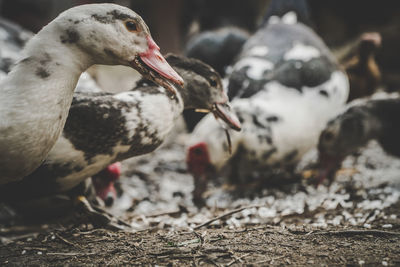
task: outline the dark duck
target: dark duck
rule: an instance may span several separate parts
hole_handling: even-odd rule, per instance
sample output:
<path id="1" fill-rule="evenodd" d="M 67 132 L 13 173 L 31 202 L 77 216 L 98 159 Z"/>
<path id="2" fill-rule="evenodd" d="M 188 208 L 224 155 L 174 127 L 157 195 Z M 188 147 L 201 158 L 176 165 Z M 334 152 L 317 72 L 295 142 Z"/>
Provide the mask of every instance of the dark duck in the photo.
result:
<path id="1" fill-rule="evenodd" d="M 378 52 L 382 42 L 380 33 L 375 32 L 363 33 L 359 39 L 358 39 L 354 48 L 350 51 L 346 57 L 341 60 L 343 67 L 344 67 L 349 78 L 350 88 L 348 102 L 358 98 L 369 96 L 376 92 L 376 91 L 381 84 L 381 73 L 375 58 L 377 52 Z"/>
<path id="2" fill-rule="evenodd" d="M 245 6 L 240 0 L 227 1 L 225 0 L 216 2 L 206 1 L 197 1 L 194 7 L 196 20 L 192 23 L 192 28 L 197 28 L 196 33 L 189 32 L 190 37 L 185 46 L 184 53 L 186 56 L 196 58 L 208 64 L 218 71 L 222 77 L 225 77 L 226 71 L 241 51 L 243 44 L 247 41 L 251 34 L 256 28 L 256 23 L 262 4 L 257 1 L 248 1 Z M 183 113 L 187 128 L 191 132 L 204 115 L 191 110 L 187 110 Z M 229 8 L 224 8 L 229 4 Z"/>
<path id="3" fill-rule="evenodd" d="M 166 59 L 185 80 L 184 86 L 175 86 L 176 95 L 170 91 L 147 80 L 141 80 L 133 90 L 117 94 L 103 93 L 75 93 L 63 133 L 54 146 L 41 166 L 30 175 L 26 177 L 21 181 L 5 185 L 1 188 L 0 199 L 5 200 L 20 200 L 64 192 L 74 187 L 89 177 L 100 172 L 112 163 L 153 151 L 160 146 L 185 108 L 197 108 L 211 111 L 216 117 L 221 119 L 234 129 L 239 130 L 241 125 L 227 107 L 228 99 L 222 88 L 222 84 L 219 74 L 209 66 L 197 60 L 170 55 Z"/>
<path id="4" fill-rule="evenodd" d="M 330 183 L 333 180 L 336 172 L 340 167 L 343 160 L 350 154 L 357 152 L 367 144 L 370 140 L 376 140 L 387 153 L 400 158 L 400 142 L 398 138 L 400 134 L 400 126 L 398 116 L 400 109 L 400 101 L 398 95 L 394 98 L 381 99 L 362 101 L 350 106 L 347 110 L 330 121 L 320 135 L 318 147 L 319 155 L 319 170 L 316 179 L 317 184 L 321 183 L 327 178 Z"/>
<path id="5" fill-rule="evenodd" d="M 283 170 L 292 170 L 302 156 L 317 145 L 319 136 L 328 121 L 342 111 L 348 95 L 348 81 L 346 75 L 322 40 L 305 23 L 308 14 L 305 1 L 278 1 L 272 1 L 263 24 L 244 45 L 241 52 L 232 66 L 231 73 L 227 76 L 228 84 L 228 92 L 232 105 L 242 125 L 242 133 L 232 133 L 230 146 L 225 139 L 224 130 L 208 116 L 197 125 L 190 140 L 187 155 L 188 170 L 193 174 L 196 186 L 194 193 L 195 201 L 200 200 L 207 180 L 228 170 L 227 175 L 231 180 L 246 182 L 255 173 L 262 174 L 274 169 Z M 232 155 L 228 153 L 231 145 Z"/>

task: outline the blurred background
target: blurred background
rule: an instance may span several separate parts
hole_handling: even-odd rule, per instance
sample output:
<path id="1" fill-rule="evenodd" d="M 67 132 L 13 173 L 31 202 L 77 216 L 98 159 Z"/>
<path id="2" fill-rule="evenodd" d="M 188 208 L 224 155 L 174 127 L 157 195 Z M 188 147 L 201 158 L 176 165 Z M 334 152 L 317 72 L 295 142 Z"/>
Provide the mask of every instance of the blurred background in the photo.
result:
<path id="1" fill-rule="evenodd" d="M 129 7 L 141 15 L 149 26 L 154 39 L 160 46 L 163 53 L 171 52 L 182 54 L 189 38 L 197 33 L 229 25 L 238 27 L 252 33 L 260 23 L 270 0 L 250 0 L 246 1 L 236 0 L 126 0 L 105 1 L 84 0 L 0 0 L 0 15 L 19 24 L 26 29 L 36 32 L 53 19 L 62 11 L 76 5 L 100 2 L 111 2 Z M 376 59 L 382 74 L 382 84 L 387 91 L 397 91 L 400 86 L 400 54 L 397 50 L 400 46 L 400 7 L 395 0 L 380 1 L 372 0 L 328 0 L 324 1 L 314 0 L 309 0 L 311 15 L 311 24 L 316 32 L 321 36 L 339 59 L 348 53 L 362 33 L 374 31 L 379 32 L 382 37 L 382 47 L 377 53 Z M 101 87 L 106 90 L 115 92 L 130 89 L 136 77 L 131 69 L 120 67 L 95 67 L 89 71 L 97 80 Z"/>

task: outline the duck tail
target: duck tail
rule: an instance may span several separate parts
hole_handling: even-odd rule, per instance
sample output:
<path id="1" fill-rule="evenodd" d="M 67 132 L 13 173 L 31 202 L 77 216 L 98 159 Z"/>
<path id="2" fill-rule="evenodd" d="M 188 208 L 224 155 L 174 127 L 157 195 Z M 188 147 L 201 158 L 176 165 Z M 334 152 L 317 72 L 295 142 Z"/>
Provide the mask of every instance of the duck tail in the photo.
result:
<path id="1" fill-rule="evenodd" d="M 307 0 L 272 0 L 269 5 L 267 9 L 266 13 L 262 21 L 262 26 L 270 22 L 271 17 L 277 17 L 281 19 L 285 18 L 289 12 L 294 12 L 296 16 L 296 21 L 300 22 L 309 26 L 311 25 L 310 15 L 310 11 Z"/>

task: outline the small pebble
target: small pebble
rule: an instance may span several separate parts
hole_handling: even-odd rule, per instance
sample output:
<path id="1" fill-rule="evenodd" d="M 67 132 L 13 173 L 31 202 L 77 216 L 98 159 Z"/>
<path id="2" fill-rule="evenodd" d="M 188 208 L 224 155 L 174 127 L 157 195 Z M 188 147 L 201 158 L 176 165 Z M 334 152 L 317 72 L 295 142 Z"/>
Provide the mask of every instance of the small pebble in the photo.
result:
<path id="1" fill-rule="evenodd" d="M 43 253 L 40 251 L 37 252 L 38 255 L 42 255 Z"/>
<path id="2" fill-rule="evenodd" d="M 391 224 L 386 224 L 382 225 L 382 228 L 387 229 L 389 229 L 393 227 L 393 225 Z"/>
<path id="3" fill-rule="evenodd" d="M 384 266 L 388 266 L 388 262 L 386 261 L 382 261 L 382 265 Z"/>
<path id="4" fill-rule="evenodd" d="M 21 252 L 21 256 L 22 255 L 26 254 L 26 250 L 24 250 Z"/>
<path id="5" fill-rule="evenodd" d="M 371 229 L 372 225 L 371 227 L 371 224 L 365 223 L 363 226 L 364 228 Z"/>
<path id="6" fill-rule="evenodd" d="M 363 260 L 359 260 L 358 263 L 361 267 L 362 266 L 365 264 L 365 261 Z"/>

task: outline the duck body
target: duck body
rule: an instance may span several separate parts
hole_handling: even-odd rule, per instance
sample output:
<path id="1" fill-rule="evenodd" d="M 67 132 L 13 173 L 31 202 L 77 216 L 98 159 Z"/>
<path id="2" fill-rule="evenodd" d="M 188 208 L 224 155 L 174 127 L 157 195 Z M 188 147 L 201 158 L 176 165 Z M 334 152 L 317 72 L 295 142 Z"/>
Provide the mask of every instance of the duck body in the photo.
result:
<path id="1" fill-rule="evenodd" d="M 227 97 L 222 89 L 218 74 L 210 67 L 198 61 L 186 60 L 170 55 L 169 60 L 185 79 L 186 84 L 184 88 L 179 88 L 176 97 L 166 89 L 147 80 L 139 81 L 137 86 L 133 90 L 113 95 L 109 93 L 75 93 L 63 133 L 40 167 L 21 181 L 4 186 L 1 191 L 4 199 L 14 199 L 16 190 L 18 198 L 35 197 L 67 191 L 89 177 L 98 173 L 112 163 L 136 156 L 148 153 L 159 147 L 173 127 L 175 121 L 181 114 L 184 108 L 197 107 L 210 110 L 213 103 L 227 102 Z M 209 86 L 210 79 L 216 82 L 215 87 Z M 191 71 L 187 69 L 192 67 L 196 69 Z M 10 194 L 6 192 L 14 192 Z"/>
<path id="2" fill-rule="evenodd" d="M 216 29 L 202 32 L 192 37 L 185 46 L 185 56 L 191 57 L 199 59 L 213 67 L 219 72 L 221 76 L 224 76 L 226 67 L 232 64 L 235 58 L 239 53 L 244 43 L 246 42 L 250 35 L 246 30 L 232 26 L 227 26 Z"/>
<path id="3" fill-rule="evenodd" d="M 21 179 L 33 171 L 41 164 L 61 133 L 67 117 L 74 90 L 81 73 L 93 64 L 122 65 L 128 65 L 135 68 L 144 75 L 160 84 L 166 84 L 165 80 L 180 83 L 181 79 L 161 57 L 157 57 L 159 49 L 151 38 L 147 26 L 137 14 L 127 8 L 112 4 L 94 4 L 74 7 L 64 12 L 42 29 L 39 33 L 29 40 L 22 52 L 22 58 L 1 82 L 0 87 L 0 185 Z"/>
<path id="4" fill-rule="evenodd" d="M 5 185 L 5 188 L 17 188 L 26 197 L 37 197 L 54 193 L 63 192 L 71 189 L 87 178 L 103 170 L 111 163 L 135 156 L 151 152 L 157 148 L 173 126 L 174 119 L 179 115 L 183 108 L 182 100 L 172 104 L 168 96 L 164 97 L 165 89 L 156 85 L 152 85 L 151 90 L 155 94 L 147 95 L 140 90 L 126 92 L 115 95 L 108 93 L 75 93 L 69 113 L 68 120 L 61 135 L 43 163 L 31 174 L 26 177 L 20 182 Z M 6 200 L 12 196 L 5 196 Z M 149 89 L 146 85 L 143 89 Z"/>
<path id="5" fill-rule="evenodd" d="M 336 61 L 324 43 L 310 28 L 303 24 L 296 21 L 296 13 L 290 11 L 280 19 L 274 16 L 270 17 L 269 21 L 258 30 L 245 44 L 241 53 L 232 68 L 232 72 L 229 76 L 229 82 L 228 91 L 230 99 L 237 97 L 245 98 L 250 97 L 266 87 L 269 81 L 277 82 L 287 87 L 302 91 L 302 87 L 308 87 L 313 88 L 330 80 L 335 71 L 342 73 L 339 69 Z"/>
<path id="6" fill-rule="evenodd" d="M 317 145 L 319 135 L 328 121 L 342 110 L 348 95 L 348 80 L 329 50 L 318 36 L 306 25 L 297 21 L 297 13 L 292 10 L 280 17 L 271 12 L 265 23 L 244 45 L 242 50 L 228 76 L 228 93 L 232 105 L 242 125 L 242 134 L 232 133 L 231 137 L 232 147 L 232 157 L 228 153 L 228 145 L 224 138 L 223 129 L 218 130 L 218 126 L 209 117 L 201 121 L 195 129 L 189 145 L 187 162 L 189 170 L 197 177 L 206 176 L 213 172 L 217 174 L 227 168 L 235 168 L 231 172 L 236 180 L 244 181 L 255 172 L 262 172 L 273 169 L 292 169 L 304 153 Z M 213 128 L 212 132 L 217 134 L 204 134 L 207 128 Z"/>

